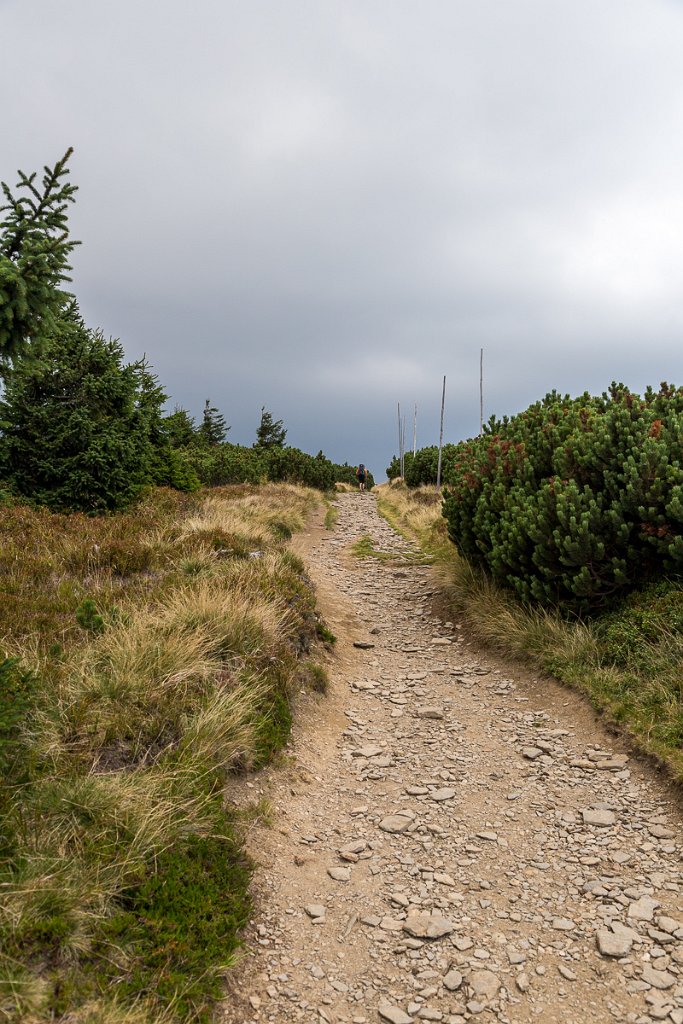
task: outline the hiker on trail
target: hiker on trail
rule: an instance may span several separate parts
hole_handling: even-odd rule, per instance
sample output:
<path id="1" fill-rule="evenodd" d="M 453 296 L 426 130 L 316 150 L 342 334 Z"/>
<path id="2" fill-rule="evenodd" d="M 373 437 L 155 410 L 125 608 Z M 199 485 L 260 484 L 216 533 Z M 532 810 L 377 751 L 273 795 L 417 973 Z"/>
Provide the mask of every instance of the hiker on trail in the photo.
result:
<path id="1" fill-rule="evenodd" d="M 367 471 L 365 466 L 361 463 L 358 467 L 356 471 L 356 475 L 359 485 L 359 489 L 361 492 L 365 491 L 365 485 L 367 477 Z"/>

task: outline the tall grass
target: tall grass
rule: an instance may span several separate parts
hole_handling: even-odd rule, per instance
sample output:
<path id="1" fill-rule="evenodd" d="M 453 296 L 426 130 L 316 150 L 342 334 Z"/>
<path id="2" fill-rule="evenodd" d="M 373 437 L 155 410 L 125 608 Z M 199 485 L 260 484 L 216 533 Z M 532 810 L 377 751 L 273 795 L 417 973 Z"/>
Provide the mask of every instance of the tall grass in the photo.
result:
<path id="1" fill-rule="evenodd" d="M 118 1024 L 208 1018 L 217 983 L 215 968 L 229 960 L 248 907 L 247 872 L 224 801 L 225 779 L 237 769 L 263 763 L 286 738 L 293 691 L 311 672 L 300 660 L 316 635 L 314 598 L 300 562 L 285 547 L 286 538 L 302 526 L 317 496 L 299 487 L 271 485 L 263 488 L 224 488 L 205 497 L 177 500 L 162 492 L 132 516 L 75 520 L 23 508 L 4 510 L 9 539 L 4 558 L 23 608 L 23 620 L 0 608 L 6 647 L 19 661 L 6 662 L 0 675 L 4 688 L 0 711 L 0 762 L 6 770 L 0 789 L 0 1015 L 39 1022 L 68 1014 L 70 1020 Z M 230 925 L 210 937 L 200 922 L 211 917 L 212 885 L 231 899 Z M 179 927 L 185 936 L 176 953 L 163 949 L 165 929 Z M 170 891 L 186 911 L 174 925 L 164 908 Z M 22 523 L 29 538 L 24 579 L 17 530 Z M 141 906 L 159 930 L 139 930 Z M 196 874 L 183 873 L 184 857 L 197 864 Z M 196 956 L 204 943 L 204 966 L 198 975 Z M 92 604 L 79 616 L 85 594 Z"/>
<path id="2" fill-rule="evenodd" d="M 500 653 L 513 656 L 585 693 L 596 709 L 611 718 L 635 744 L 667 766 L 675 778 L 683 782 L 683 586 L 680 580 L 651 581 L 600 617 L 587 621 L 562 616 L 562 610 L 534 609 L 524 605 L 460 556 L 447 537 L 440 499 L 432 488 L 408 489 L 398 484 L 379 487 L 378 510 L 392 523 L 434 557 L 436 576 L 443 594 L 472 637 Z"/>

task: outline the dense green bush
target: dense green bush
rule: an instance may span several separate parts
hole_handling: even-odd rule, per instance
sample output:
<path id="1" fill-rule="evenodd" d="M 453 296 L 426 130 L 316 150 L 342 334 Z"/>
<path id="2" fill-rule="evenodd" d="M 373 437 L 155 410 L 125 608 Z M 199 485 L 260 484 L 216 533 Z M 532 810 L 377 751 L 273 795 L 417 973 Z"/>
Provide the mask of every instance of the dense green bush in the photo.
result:
<path id="1" fill-rule="evenodd" d="M 332 488 L 337 479 L 336 468 L 320 451 L 315 457 L 293 447 L 250 448 L 227 443 L 209 447 L 196 444 L 174 451 L 190 473 L 194 473 L 202 484 L 209 486 L 243 483 L 258 483 L 262 481 L 295 483 L 323 490 Z"/>
<path id="2" fill-rule="evenodd" d="M 580 611 L 603 606 L 612 597 L 657 571 L 680 572 L 683 567 L 683 389 L 663 385 L 657 393 L 649 389 L 643 398 L 616 384 L 600 397 L 585 395 L 572 399 L 554 392 L 519 415 L 499 421 L 492 417 L 482 437 L 456 446 L 444 469 L 445 492 L 444 511 L 450 536 L 462 554 L 485 566 L 498 581 L 512 587 L 524 601 L 566 605 Z"/>

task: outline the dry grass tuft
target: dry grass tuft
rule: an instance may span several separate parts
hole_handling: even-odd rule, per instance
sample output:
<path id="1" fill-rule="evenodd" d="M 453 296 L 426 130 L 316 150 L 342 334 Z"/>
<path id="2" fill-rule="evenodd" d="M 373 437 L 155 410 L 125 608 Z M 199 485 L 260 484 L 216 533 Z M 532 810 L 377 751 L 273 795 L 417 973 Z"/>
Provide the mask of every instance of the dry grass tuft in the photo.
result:
<path id="1" fill-rule="evenodd" d="M 3 510 L 8 541 L 0 562 L 20 603 L 20 614 L 0 603 L 0 623 L 8 647 L 34 674 L 16 678 L 27 713 L 8 720 L 10 733 L 0 732 L 0 757 L 4 735 L 11 736 L 17 784 L 0 790 L 6 852 L 0 871 L 0 1006 L 8 1015 L 33 1015 L 36 1021 L 60 1017 L 78 1024 L 164 1024 L 159 1003 L 120 1003 L 92 996 L 92 966 L 103 953 L 98 935 L 120 905 L 121 894 L 153 873 L 160 856 L 227 828 L 219 791 L 227 773 L 263 761 L 286 740 L 297 657 L 315 633 L 314 601 L 301 564 L 283 545 L 289 534 L 303 525 L 317 494 L 288 484 L 261 488 L 224 488 L 186 500 L 164 492 L 133 515 L 102 520 L 60 516 L 24 509 Z M 221 852 L 221 870 L 243 887 L 249 872 Z M 76 980 L 72 998 L 61 993 L 59 979 L 67 969 Z M 25 560 L 19 538 L 22 528 L 28 533 Z M 122 991 L 135 991 L 135 981 L 125 977 Z M 106 973 L 115 968 L 117 958 L 106 960 Z M 183 1014 L 195 997 L 183 996 Z"/>

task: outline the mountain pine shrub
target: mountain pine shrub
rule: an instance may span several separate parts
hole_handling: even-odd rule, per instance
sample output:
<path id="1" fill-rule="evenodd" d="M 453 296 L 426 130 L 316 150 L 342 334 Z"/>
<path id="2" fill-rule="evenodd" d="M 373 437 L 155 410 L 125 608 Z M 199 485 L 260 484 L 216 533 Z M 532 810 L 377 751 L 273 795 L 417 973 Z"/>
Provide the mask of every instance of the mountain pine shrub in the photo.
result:
<path id="1" fill-rule="evenodd" d="M 602 607 L 615 595 L 660 572 L 678 574 L 683 567 L 683 389 L 663 384 L 658 392 L 649 389 L 642 398 L 617 383 L 601 396 L 572 398 L 553 392 L 517 416 L 490 421 L 482 437 L 455 446 L 444 465 L 444 511 L 450 537 L 464 556 L 486 567 L 496 580 L 514 589 L 522 600 L 546 605 L 559 604 L 580 612 Z"/>

